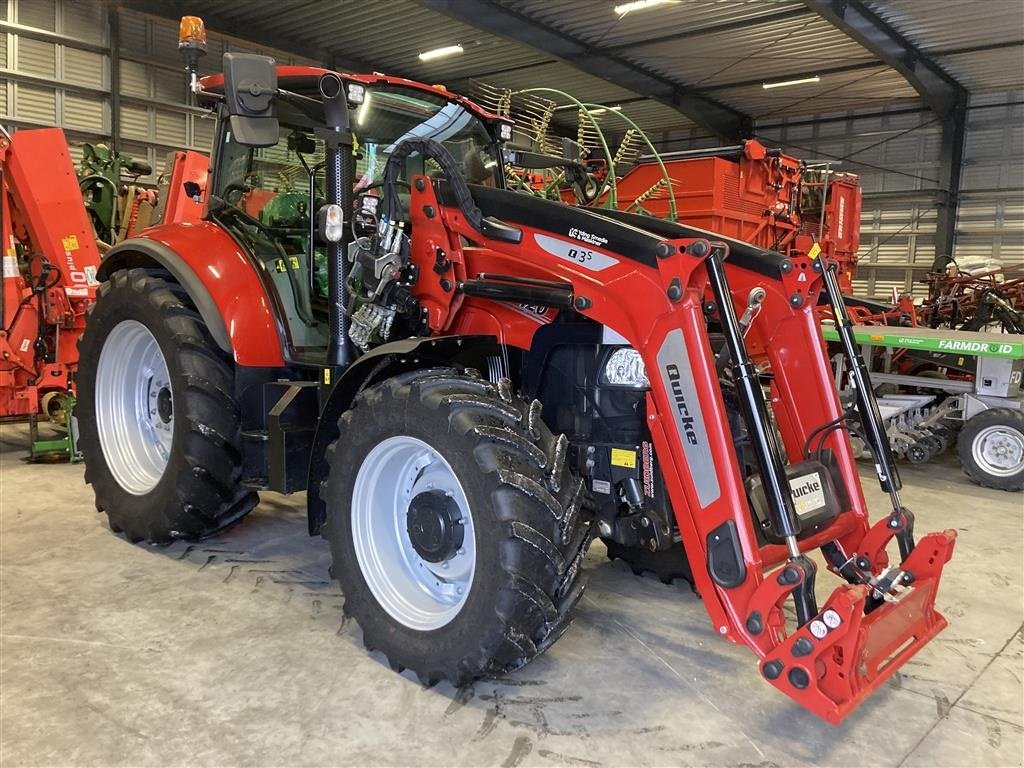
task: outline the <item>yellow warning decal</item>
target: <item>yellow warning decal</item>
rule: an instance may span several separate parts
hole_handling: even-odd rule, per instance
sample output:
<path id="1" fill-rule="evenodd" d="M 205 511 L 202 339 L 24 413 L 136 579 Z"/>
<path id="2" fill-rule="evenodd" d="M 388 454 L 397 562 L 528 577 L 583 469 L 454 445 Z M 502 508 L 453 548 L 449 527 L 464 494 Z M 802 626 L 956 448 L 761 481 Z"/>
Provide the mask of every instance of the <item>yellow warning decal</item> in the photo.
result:
<path id="1" fill-rule="evenodd" d="M 636 451 L 632 450 L 613 448 L 611 451 L 611 465 L 632 469 L 635 469 L 637 465 Z"/>
<path id="2" fill-rule="evenodd" d="M 300 268 L 300 264 L 299 259 L 295 256 L 291 256 L 289 260 L 291 265 L 292 269 L 298 270 Z"/>
<path id="3" fill-rule="evenodd" d="M 818 243 L 814 243 L 809 250 L 807 254 L 809 258 L 813 260 L 817 258 L 821 251 L 820 245 Z"/>
<path id="4" fill-rule="evenodd" d="M 323 368 L 323 383 L 328 386 L 331 382 L 331 368 Z"/>
<path id="5" fill-rule="evenodd" d="M 275 262 L 275 270 L 279 273 L 283 273 L 287 271 L 286 265 L 283 259 L 277 259 Z"/>
<path id="6" fill-rule="evenodd" d="M 74 251 L 79 249 L 79 244 L 76 235 L 73 234 L 61 239 L 62 245 L 65 251 Z"/>

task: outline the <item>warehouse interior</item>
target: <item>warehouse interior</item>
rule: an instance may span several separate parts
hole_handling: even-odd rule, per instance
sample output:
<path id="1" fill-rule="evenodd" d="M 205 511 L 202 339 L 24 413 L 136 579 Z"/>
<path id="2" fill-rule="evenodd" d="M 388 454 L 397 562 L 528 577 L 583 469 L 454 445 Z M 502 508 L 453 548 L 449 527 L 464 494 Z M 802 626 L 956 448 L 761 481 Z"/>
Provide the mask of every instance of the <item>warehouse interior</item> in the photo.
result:
<path id="1" fill-rule="evenodd" d="M 170 765 L 415 765 L 598 766 L 754 765 L 1019 766 L 1024 749 L 1024 526 L 1020 479 L 1024 459 L 1023 330 L 1004 318 L 1022 318 L 1024 287 L 1024 7 L 1016 0 L 936 3 L 928 0 L 393 0 L 368 4 L 354 0 L 0 0 L 0 121 L 8 148 L 38 129 L 60 128 L 76 172 L 97 144 L 143 164 L 124 182 L 155 201 L 184 151 L 208 155 L 225 143 L 223 107 L 203 101 L 182 64 L 183 16 L 200 16 L 205 26 L 198 76 L 219 74 L 224 53 L 272 56 L 276 66 L 361 74 L 402 78 L 482 104 L 488 115 L 527 90 L 537 93 L 550 135 L 586 142 L 585 117 L 614 150 L 641 132 L 649 143 L 630 157 L 741 157 L 751 141 L 800 160 L 802 172 L 822 174 L 822 242 L 829 180 L 847 175 L 858 185 L 859 244 L 845 293 L 870 300 L 885 316 L 930 305 L 937 276 L 990 275 L 996 320 L 958 327 L 936 308 L 918 338 L 960 359 L 908 368 L 896 335 L 914 336 L 919 324 L 881 322 L 888 336 L 844 338 L 835 305 L 821 346 L 828 393 L 804 398 L 836 401 L 837 421 L 870 410 L 851 353 L 865 355 L 882 409 L 879 436 L 902 478 L 901 503 L 865 425 L 841 440 L 864 447 L 853 469 L 874 520 L 912 509 L 908 530 L 950 561 L 919 611 L 913 639 L 893 644 L 869 684 L 832 707 L 776 684 L 748 614 L 724 610 L 736 627 L 719 626 L 709 593 L 727 592 L 712 562 L 695 564 L 686 528 L 668 519 L 676 539 L 650 539 L 651 550 L 686 551 L 697 577 L 614 554 L 611 530 L 594 518 L 576 563 L 582 576 L 572 619 L 537 646 L 535 662 L 456 682 L 390 659 L 386 643 L 371 643 L 345 604 L 335 543 L 310 534 L 306 488 L 262 483 L 259 492 L 226 492 L 241 514 L 198 535 L 151 536 L 114 521 L 110 494 L 101 500 L 86 435 L 84 464 L 73 443 L 88 393 L 50 413 L 54 427 L 35 411 L 8 417 L 0 410 L 0 760 L 3 766 Z M 537 477 L 523 492 L 561 504 L 568 491 L 551 466 L 577 450 L 560 445 L 553 422 L 541 430 Z M 988 409 L 1010 415 L 974 431 L 993 435 L 996 467 L 986 483 L 963 462 L 990 456 L 962 443 L 969 419 Z M 932 582 L 907 568 L 865 599 L 894 612 Z M 484 368 L 480 386 L 514 412 L 518 442 L 533 433 L 534 410 Z M 835 575 L 864 588 L 825 553 L 809 583 L 814 607 L 835 606 Z M 69 462 L 26 462 L 40 434 L 67 447 Z M 236 333 L 264 321 L 225 313 L 234 348 L 219 347 L 243 369 Z M 750 398 L 780 412 L 791 391 L 763 384 Z M 737 304 L 739 345 L 760 316 L 761 304 Z M 209 326 L 206 308 L 181 279 L 171 292 Z M 317 362 L 310 389 L 322 393 L 344 370 Z M 796 443 L 821 447 L 844 432 L 830 422 Z M 250 364 L 276 386 L 295 360 Z M 913 562 L 892 533 L 879 546 L 892 565 Z M 553 283 L 533 263 L 519 280 L 550 293 Z M 891 398 L 923 395 L 913 411 L 889 418 Z M 4 253 L 4 287 L 18 274 L 13 233 Z M 116 266 L 88 278 L 100 305 Z M 730 358 L 719 351 L 709 359 L 715 392 Z M 929 433 L 927 456 L 892 436 Z M 632 467 L 659 437 L 629 440 Z M 563 311 L 584 313 L 594 305 L 577 288 Z M 0 157 L 0 184 L 15 184 L 19 167 Z M 621 265 L 585 232 L 579 239 L 616 269 Z M 17 379 L 0 364 L 0 406 Z M 779 609 L 789 623 L 805 624 L 796 600 Z M 263 324 L 284 339 L 291 315 Z M 104 321 L 82 316 L 86 344 Z M 442 513 L 440 526 L 455 525 L 462 556 L 463 523 Z M 212 227 L 219 219 L 205 212 L 202 219 L 171 226 Z M 513 378 L 519 354 L 493 365 Z M 541 217 L 509 215 L 507 222 L 529 228 Z M 157 296 L 160 285 L 138 281 L 135 292 Z M 223 389 L 215 375 L 203 373 L 202 389 Z M 486 561 L 478 543 L 476 574 L 502 560 Z M 13 304 L 32 306 L 44 282 Z M 353 438 L 352 462 L 372 452 Z M 441 277 L 450 263 L 432 240 Z M 525 125 L 513 109 L 493 119 Z M 651 430 L 675 424 L 650 412 Z M 749 524 L 755 503 L 736 497 Z M 242 305 L 246 296 L 225 288 L 228 303 Z M 315 202 L 316 168 L 303 191 Z M 521 312 L 535 294 L 513 293 Z M 921 378 L 942 378 L 946 389 L 932 390 Z M 674 302 L 669 274 L 658 290 Z M 219 435 L 217 445 L 249 459 Z M 823 690 L 836 682 L 819 667 Z M 327 225 L 307 215 L 306 231 Z M 387 409 L 368 396 L 361 408 Z"/>

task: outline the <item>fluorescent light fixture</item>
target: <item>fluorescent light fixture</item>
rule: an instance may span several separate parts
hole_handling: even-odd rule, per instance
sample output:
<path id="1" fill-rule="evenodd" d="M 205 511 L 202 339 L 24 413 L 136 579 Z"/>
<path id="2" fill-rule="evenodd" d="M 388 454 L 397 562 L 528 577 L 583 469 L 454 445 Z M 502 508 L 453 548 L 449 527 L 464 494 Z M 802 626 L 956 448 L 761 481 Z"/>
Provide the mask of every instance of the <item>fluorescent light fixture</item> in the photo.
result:
<path id="1" fill-rule="evenodd" d="M 820 81 L 820 77 L 817 75 L 809 77 L 796 79 L 792 80 L 775 82 L 770 83 L 766 82 L 762 84 L 762 89 L 768 89 L 791 86 L 800 84 L 817 83 Z"/>
<path id="2" fill-rule="evenodd" d="M 622 16 L 633 11 L 644 10 L 661 5 L 670 4 L 677 4 L 680 0 L 631 0 L 633 1 L 620 4 L 614 7 L 614 11 L 617 15 Z"/>
<path id="3" fill-rule="evenodd" d="M 418 58 L 422 61 L 428 61 L 461 54 L 465 51 L 461 45 L 457 44 L 437 48 L 423 52 L 418 54 Z"/>

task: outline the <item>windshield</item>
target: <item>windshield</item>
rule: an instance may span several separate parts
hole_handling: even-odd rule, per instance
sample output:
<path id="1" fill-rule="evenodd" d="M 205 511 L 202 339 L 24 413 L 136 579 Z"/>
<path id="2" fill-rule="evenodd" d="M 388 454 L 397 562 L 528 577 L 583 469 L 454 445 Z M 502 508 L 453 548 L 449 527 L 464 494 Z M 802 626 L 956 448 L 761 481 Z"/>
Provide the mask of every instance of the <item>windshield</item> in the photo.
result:
<path id="1" fill-rule="evenodd" d="M 367 90 L 364 102 L 355 111 L 351 123 L 359 143 L 357 158 L 357 190 L 379 183 L 388 157 L 402 140 L 416 138 L 430 138 L 443 144 L 453 156 L 464 178 L 470 183 L 494 185 L 497 165 L 491 138 L 482 122 L 461 105 L 447 101 L 444 97 L 412 88 L 396 87 L 380 88 L 372 87 Z M 433 161 L 414 156 L 406 162 L 406 174 L 435 173 L 441 170 Z"/>
<path id="2" fill-rule="evenodd" d="M 493 186 L 498 184 L 498 163 L 493 141 L 482 121 L 462 106 L 436 94 L 409 87 L 367 87 L 364 102 L 350 113 L 350 124 L 356 140 L 356 171 L 355 188 L 357 192 L 380 183 L 387 159 L 401 141 L 412 138 L 430 138 L 443 144 L 453 157 L 466 182 Z M 265 193 L 308 192 L 310 169 L 324 161 L 324 142 L 315 136 L 315 128 L 322 123 L 318 104 L 299 104 L 281 99 L 276 106 L 281 138 L 276 146 L 256 149 L 239 145 L 233 141 L 230 131 L 225 131 L 216 174 L 215 194 L 235 205 L 242 194 L 259 190 Z M 414 155 L 406 160 L 404 176 L 439 173 L 440 169 L 433 160 Z"/>

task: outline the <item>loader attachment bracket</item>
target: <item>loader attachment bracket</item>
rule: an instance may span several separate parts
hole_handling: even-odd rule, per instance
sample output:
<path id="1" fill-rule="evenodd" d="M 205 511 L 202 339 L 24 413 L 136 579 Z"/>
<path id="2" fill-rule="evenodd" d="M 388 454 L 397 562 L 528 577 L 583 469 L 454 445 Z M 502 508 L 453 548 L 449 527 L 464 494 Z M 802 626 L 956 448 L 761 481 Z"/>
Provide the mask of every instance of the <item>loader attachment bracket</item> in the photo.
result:
<path id="1" fill-rule="evenodd" d="M 947 625 L 945 618 L 935 609 L 934 603 L 943 567 L 950 560 L 957 533 L 952 529 L 926 535 L 899 568 L 914 575 L 913 583 L 897 594 L 887 594 L 874 610 L 867 611 L 872 589 L 866 585 L 842 585 L 835 591 L 818 614 L 807 624 L 788 636 L 782 644 L 772 649 L 762 660 L 761 672 L 769 682 L 803 706 L 836 725 Z"/>

